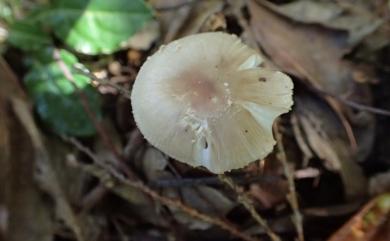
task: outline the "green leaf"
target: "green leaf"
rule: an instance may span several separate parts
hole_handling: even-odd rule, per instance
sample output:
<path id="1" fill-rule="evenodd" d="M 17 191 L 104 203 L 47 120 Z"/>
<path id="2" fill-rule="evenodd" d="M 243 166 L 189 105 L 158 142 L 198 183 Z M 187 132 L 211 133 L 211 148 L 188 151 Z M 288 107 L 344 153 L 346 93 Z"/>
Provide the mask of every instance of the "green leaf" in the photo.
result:
<path id="1" fill-rule="evenodd" d="M 7 41 L 16 47 L 26 51 L 31 51 L 38 50 L 51 44 L 51 40 L 50 36 L 46 33 L 37 25 L 29 21 L 29 19 L 16 22 L 10 26 L 10 34 Z"/>
<path id="2" fill-rule="evenodd" d="M 118 50 L 125 41 L 138 30 L 150 19 L 152 15 L 151 11 L 142 0 L 55 0 L 49 15 L 49 22 L 55 34 L 62 40 L 77 51 L 86 54 L 108 54 Z"/>
<path id="3" fill-rule="evenodd" d="M 97 119 L 101 119 L 101 112 L 100 108 L 101 104 L 100 97 L 93 87 L 89 85 L 89 78 L 83 75 L 78 74 L 73 70 L 72 66 L 78 62 L 77 58 L 70 53 L 64 50 L 60 50 L 60 58 L 66 69 L 71 72 L 74 79 L 74 84 L 65 77 L 64 72 L 64 68 L 61 68 L 59 62 L 54 60 L 53 55 L 53 49 L 46 49 L 37 55 L 30 71 L 26 76 L 24 80 L 29 93 L 34 100 L 37 112 L 40 118 L 56 132 L 62 134 L 77 136 L 89 136 L 95 134 L 95 129 L 88 115 L 85 110 L 75 85 L 76 85 L 86 98 L 91 112 L 95 115 Z"/>

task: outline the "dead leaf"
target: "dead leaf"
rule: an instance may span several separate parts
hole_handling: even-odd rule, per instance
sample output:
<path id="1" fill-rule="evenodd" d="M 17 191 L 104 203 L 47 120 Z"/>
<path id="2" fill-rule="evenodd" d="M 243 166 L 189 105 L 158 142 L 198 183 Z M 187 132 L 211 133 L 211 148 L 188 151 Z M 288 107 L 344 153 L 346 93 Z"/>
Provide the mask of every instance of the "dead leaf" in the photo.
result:
<path id="1" fill-rule="evenodd" d="M 341 125 L 337 117 L 329 106 L 320 99 L 312 96 L 297 93 L 296 97 L 295 114 L 297 118 L 298 128 L 300 128 L 308 145 L 315 154 L 321 159 L 325 161 L 325 165 L 330 169 L 339 172 L 342 178 L 344 185 L 347 197 L 361 196 L 365 194 L 367 190 L 367 183 L 362 171 L 355 161 L 356 158 L 349 144 L 348 138 Z"/>
<path id="2" fill-rule="evenodd" d="M 250 189 L 249 191 L 251 195 L 252 196 L 256 199 L 267 209 L 274 207 L 278 204 L 282 203 L 285 199 L 286 195 L 288 192 L 288 187 L 287 182 L 281 179 L 281 180 L 256 184 L 257 183 L 253 184 L 250 185 Z"/>
<path id="3" fill-rule="evenodd" d="M 162 8 L 164 9 L 171 6 L 181 6 L 171 11 L 158 11 L 157 17 L 161 25 L 163 38 L 163 42 L 166 43 L 178 38 L 186 36 L 191 34 L 198 33 L 211 17 L 218 12 L 222 10 L 224 3 L 222 0 L 194 1 L 189 2 L 185 0 L 153 0 L 151 4 L 158 10 Z"/>
<path id="4" fill-rule="evenodd" d="M 228 198 L 218 190 L 210 187 L 204 186 L 199 186 L 195 187 L 184 187 L 177 191 L 172 189 L 168 189 L 164 190 L 165 194 L 170 197 L 177 198 L 181 198 L 183 202 L 192 207 L 200 211 L 208 214 L 212 216 L 222 217 L 226 215 L 236 204 Z M 191 229 L 197 229 L 204 230 L 209 228 L 212 226 L 209 224 L 199 220 L 192 217 L 187 214 L 180 211 L 174 208 L 170 208 L 173 214 L 177 221 L 187 226 Z"/>
<path id="5" fill-rule="evenodd" d="M 19 99 L 14 98 L 12 101 L 13 109 L 27 131 L 34 147 L 35 171 L 35 179 L 38 183 L 39 187 L 50 195 L 54 200 L 56 207 L 56 216 L 64 221 L 67 226 L 72 230 L 79 241 L 84 241 L 85 239 L 81 224 L 70 205 L 51 165 L 49 154 L 45 148 L 43 139 L 33 119 L 32 115 L 25 102 Z"/>
<path id="6" fill-rule="evenodd" d="M 167 158 L 166 156 L 165 156 L 158 150 L 153 147 L 149 147 L 145 152 L 142 163 L 143 167 L 143 170 L 146 176 L 149 181 L 154 180 L 168 176 L 167 175 L 167 174 L 164 170 L 168 163 Z"/>
<path id="7" fill-rule="evenodd" d="M 339 4 L 338 6 L 335 2 L 326 1 L 328 2 L 320 1 L 300 0 L 284 4 L 275 6 L 274 9 L 296 21 L 308 23 L 326 23 L 331 21 L 331 20 L 336 18 L 342 14 L 343 10 Z"/>
<path id="8" fill-rule="evenodd" d="M 320 89 L 338 96 L 346 96 L 353 87 L 352 71 L 349 65 L 341 59 L 344 54 L 349 51 L 347 41 L 347 33 L 342 31 L 337 31 L 331 30 L 314 25 L 305 24 L 294 22 L 276 13 L 254 0 L 251 0 L 248 7 L 251 14 L 251 25 L 255 35 L 264 50 L 281 69 L 308 81 L 316 87 Z"/>
<path id="9" fill-rule="evenodd" d="M 139 31 L 133 36 L 130 38 L 126 45 L 131 48 L 139 50 L 148 50 L 156 40 L 160 37 L 160 33 L 159 24 L 157 21 L 151 21 L 146 25 Z"/>
<path id="10" fill-rule="evenodd" d="M 20 155 L 21 161 L 26 162 L 17 164 L 17 168 L 14 175 L 16 179 L 11 182 L 9 190 L 19 190 L 14 194 L 17 201 L 13 200 L 11 210 L 15 209 L 16 215 L 10 214 L 10 235 L 17 235 L 9 240 L 27 240 L 32 236 L 30 232 L 17 231 L 15 230 L 36 228 L 37 235 L 47 235 L 37 240 L 50 240 L 53 234 L 52 221 L 48 222 L 50 213 L 48 207 L 43 202 L 42 197 L 35 184 L 37 184 L 51 195 L 55 201 L 57 214 L 75 234 L 78 240 L 83 241 L 84 239 L 80 225 L 61 187 L 51 166 L 49 154 L 46 150 L 42 136 L 37 127 L 32 116 L 31 109 L 28 104 L 22 89 L 17 85 L 18 81 L 14 74 L 3 59 L 0 60 L 2 75 L 6 81 L 0 81 L 0 88 L 8 98 L 10 109 L 14 114 L 14 118 L 18 121 L 12 121 L 18 124 L 11 136 L 16 138 L 20 132 L 24 136 L 23 139 L 27 144 L 21 145 L 22 141 L 18 139 L 16 143 L 10 144 L 11 148 L 18 148 L 22 145 L 27 149 L 23 152 L 18 149 L 13 150 L 9 153 Z M 28 215 L 22 220 L 11 220 L 15 217 L 23 217 L 23 215 Z M 22 188 L 28 189 L 22 192 Z M 39 228 L 46 229 L 44 232 Z M 23 195 L 29 195 L 24 198 Z"/>
<path id="11" fill-rule="evenodd" d="M 377 197 L 372 200 L 367 204 L 363 208 L 360 212 L 355 215 L 341 228 L 330 237 L 327 241 L 385 241 L 390 240 L 390 192 Z"/>
<path id="12" fill-rule="evenodd" d="M 370 92 L 367 85 L 359 84 L 354 81 L 355 71 L 351 64 L 343 60 L 343 55 L 349 51 L 351 46 L 348 42 L 348 37 L 347 32 L 333 30 L 313 24 L 305 24 L 293 21 L 276 13 L 269 9 L 270 4 L 264 4 L 264 1 L 256 0 L 249 1 L 249 10 L 252 16 L 251 21 L 252 28 L 260 44 L 271 58 L 282 70 L 290 73 L 309 83 L 309 86 L 313 86 L 320 91 L 361 103 L 370 104 L 371 100 Z M 348 136 L 349 141 L 352 147 L 358 151 L 360 160 L 365 158 L 371 150 L 373 143 L 375 121 L 374 116 L 366 112 L 360 111 L 356 111 L 357 114 L 367 115 L 367 119 L 360 119 L 355 116 L 349 107 L 344 105 L 329 97 L 325 97 L 326 100 L 337 115 Z"/>
<path id="13" fill-rule="evenodd" d="M 11 70 L 5 61 L 0 56 L 0 159 L 0 189 L 1 223 L 0 238 L 4 235 L 4 240 L 11 241 L 51 241 L 53 238 L 53 224 L 48 203 L 43 199 L 41 194 L 34 181 L 33 173 L 34 169 L 34 148 L 28 132 L 15 115 L 11 107 L 11 99 L 14 98 L 24 99 L 24 94 Z"/>
<path id="14" fill-rule="evenodd" d="M 388 172 L 380 173 L 370 178 L 369 183 L 369 193 L 372 195 L 378 195 L 382 193 L 390 192 L 390 171 L 386 171 Z"/>
<path id="15" fill-rule="evenodd" d="M 217 16 L 216 14 L 221 11 L 224 5 L 224 2 L 220 0 L 210 0 L 208 1 L 198 1 L 192 8 L 190 14 L 189 14 L 184 26 L 178 33 L 177 38 L 178 38 L 198 33 L 202 30 L 205 31 L 211 31 L 206 27 L 214 27 L 211 25 L 207 25 Z"/>
<path id="16" fill-rule="evenodd" d="M 364 6 L 358 3 L 351 5 L 340 4 L 328 1 L 317 1 L 301 0 L 274 7 L 273 9 L 296 21 L 307 23 L 316 23 L 334 29 L 344 30 L 348 32 L 348 42 L 350 46 L 354 46 L 360 42 L 363 38 L 376 30 L 383 22 L 380 18 L 374 15 L 373 12 L 368 9 Z"/>
<path id="17" fill-rule="evenodd" d="M 169 42 L 176 38 L 178 32 L 183 26 L 190 13 L 193 4 L 185 4 L 189 1 L 185 0 L 153 0 L 149 3 L 157 10 L 156 18 L 161 25 L 162 40 L 163 44 Z M 160 9 L 170 8 L 172 6 L 181 6 L 171 11 L 158 11 Z"/>

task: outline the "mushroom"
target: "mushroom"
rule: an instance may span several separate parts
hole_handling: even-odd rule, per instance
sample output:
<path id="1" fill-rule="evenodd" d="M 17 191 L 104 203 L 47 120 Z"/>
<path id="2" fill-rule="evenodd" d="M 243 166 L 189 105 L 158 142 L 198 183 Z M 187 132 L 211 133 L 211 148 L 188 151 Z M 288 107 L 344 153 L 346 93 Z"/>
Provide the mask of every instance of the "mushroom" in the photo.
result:
<path id="1" fill-rule="evenodd" d="M 214 173 L 221 173 L 243 167 L 253 161 L 264 158 L 272 151 L 275 144 L 272 131 L 272 126 L 276 117 L 289 111 L 293 103 L 292 96 L 293 85 L 291 79 L 286 75 L 278 71 L 270 70 L 259 66 L 263 60 L 256 51 L 243 44 L 237 36 L 219 32 L 211 32 L 193 35 L 179 39 L 163 46 L 144 63 L 139 72 L 134 84 L 131 96 L 131 100 L 135 122 L 146 139 L 153 145 L 169 156 L 177 160 L 193 166 L 203 166 Z"/>

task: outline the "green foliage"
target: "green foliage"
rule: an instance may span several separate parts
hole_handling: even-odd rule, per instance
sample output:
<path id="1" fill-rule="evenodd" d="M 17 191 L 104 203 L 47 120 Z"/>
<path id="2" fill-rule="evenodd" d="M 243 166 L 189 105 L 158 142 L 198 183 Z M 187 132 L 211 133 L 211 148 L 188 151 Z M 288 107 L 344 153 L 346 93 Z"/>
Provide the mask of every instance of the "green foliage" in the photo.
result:
<path id="1" fill-rule="evenodd" d="M 11 28 L 11 35 L 10 42 L 17 47 L 25 49 L 32 40 L 42 43 L 44 38 L 46 42 L 47 35 L 42 31 L 44 25 L 50 30 L 61 40 L 70 47 L 80 53 L 93 55 L 100 54 L 109 54 L 119 50 L 124 43 L 152 17 L 151 9 L 141 0 L 79 0 L 55 0 L 49 5 L 42 6 L 25 19 L 14 24 Z"/>
<path id="2" fill-rule="evenodd" d="M 98 54 L 102 53 L 107 54 L 118 50 L 125 41 L 139 29 L 143 26 L 145 22 L 151 18 L 151 10 L 140 0 L 81 0 L 56 0 L 53 4 L 48 22 L 57 36 L 76 51 L 86 54 Z"/>
<path id="3" fill-rule="evenodd" d="M 89 106 L 90 110 L 94 116 L 101 119 L 100 102 L 100 97 L 93 87 L 89 85 L 89 78 L 79 74 L 73 70 L 72 66 L 78 62 L 77 58 L 72 54 L 64 50 L 59 50 L 60 61 L 53 59 L 54 50 L 50 48 L 41 52 L 32 62 L 31 69 L 25 77 L 25 83 L 30 95 L 34 100 L 40 118 L 57 133 L 76 136 L 87 136 L 95 134 L 95 129 L 88 115 L 85 111 L 78 91 L 82 92 Z M 69 71 L 72 76 L 74 84 L 63 74 Z"/>
<path id="4" fill-rule="evenodd" d="M 82 104 L 76 85 L 88 103 L 91 112 L 99 118 L 102 116 L 100 108 L 100 96 L 89 84 L 89 78 L 74 72 L 73 67 L 78 61 L 74 55 L 64 50 L 60 50 L 61 65 L 53 57 L 53 42 L 51 38 L 53 34 L 64 43 L 79 53 L 94 55 L 99 54 L 110 54 L 120 49 L 122 44 L 126 41 L 152 17 L 151 11 L 143 0 L 52 0 L 47 4 L 38 6 L 24 19 L 17 21 L 12 21 L 8 43 L 25 51 L 29 57 L 30 64 L 28 73 L 25 77 L 25 84 L 30 94 L 34 100 L 37 112 L 43 121 L 58 133 L 77 136 L 87 136 L 95 133 L 94 127 Z M 73 74 L 74 84 L 65 75 L 64 67 Z"/>
<path id="5" fill-rule="evenodd" d="M 49 46 L 52 44 L 51 38 L 38 26 L 26 20 L 22 21 L 18 21 L 11 25 L 11 30 L 10 34 L 8 38 L 8 42 L 17 47 L 23 50 L 28 51 L 32 51 L 41 49 L 42 47 Z"/>

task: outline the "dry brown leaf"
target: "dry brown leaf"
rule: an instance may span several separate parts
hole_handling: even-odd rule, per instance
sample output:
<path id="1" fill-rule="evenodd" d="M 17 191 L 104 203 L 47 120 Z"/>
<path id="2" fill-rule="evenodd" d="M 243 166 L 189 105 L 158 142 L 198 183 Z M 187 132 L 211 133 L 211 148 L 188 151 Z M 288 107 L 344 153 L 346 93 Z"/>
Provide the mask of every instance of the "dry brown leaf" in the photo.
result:
<path id="1" fill-rule="evenodd" d="M 221 11 L 224 5 L 224 2 L 220 0 L 210 0 L 206 1 L 198 1 L 193 7 L 190 14 L 187 19 L 184 26 L 180 30 L 175 38 L 178 38 L 190 35 L 195 34 L 201 31 L 209 31 L 212 29 L 207 29 L 207 27 L 212 27 L 212 25 L 208 25 L 210 21 L 215 17 L 215 14 Z"/>
<path id="2" fill-rule="evenodd" d="M 350 50 L 346 32 L 333 30 L 313 24 L 306 24 L 295 22 L 274 12 L 263 5 L 264 1 L 256 0 L 249 1 L 249 10 L 251 14 L 251 22 L 252 28 L 260 44 L 275 63 L 283 70 L 295 75 L 304 80 L 321 91 L 323 91 L 339 97 L 357 101 L 366 104 L 370 104 L 370 92 L 367 85 L 358 84 L 354 81 L 355 69 L 348 63 L 342 60 L 343 55 Z M 357 115 L 353 115 L 351 109 L 345 106 L 330 97 L 326 99 L 337 114 L 347 134 L 352 147 L 358 151 L 360 160 L 364 159 L 370 152 L 373 142 L 375 119 L 371 114 L 360 111 L 356 111 Z M 368 118 L 359 119 L 358 115 L 364 115 Z"/>
<path id="3" fill-rule="evenodd" d="M 82 203 L 85 192 L 92 180 L 91 176 L 79 169 L 72 166 L 70 161 L 66 160 L 73 151 L 70 146 L 66 145 L 57 138 L 48 138 L 45 142 L 45 148 L 48 150 L 50 158 L 50 163 L 51 167 L 62 193 L 63 194 L 58 193 L 59 197 L 55 197 L 52 199 L 56 200 L 56 206 L 59 218 L 64 219 L 72 219 L 65 222 L 68 225 L 74 218 L 74 225 L 78 227 L 71 227 L 73 230 L 78 228 L 84 240 L 96 240 L 101 233 L 101 230 L 105 223 L 96 216 L 92 214 L 85 212 L 76 213 L 74 210 L 70 210 L 63 205 L 78 204 Z M 51 181 L 42 173 L 37 175 L 40 176 L 41 182 L 46 182 Z M 60 198 L 64 199 L 69 204 L 59 204 L 63 207 L 58 206 L 60 201 L 57 200 Z M 50 191 L 49 194 L 53 195 L 54 191 Z M 65 212 L 73 212 L 69 214 Z"/>
<path id="4" fill-rule="evenodd" d="M 355 4 L 351 5 L 339 4 L 329 1 L 319 1 L 301 0 L 274 7 L 273 9 L 294 20 L 306 23 L 317 23 L 330 28 L 348 31 L 348 42 L 351 46 L 357 44 L 366 36 L 370 34 L 378 28 L 383 22 L 380 18 L 374 15 L 372 11 L 371 11 L 361 4 Z"/>
<path id="5" fill-rule="evenodd" d="M 149 147 L 145 152 L 142 163 L 145 175 L 149 181 L 154 180 L 156 180 L 163 177 L 168 177 L 166 176 L 170 174 L 167 174 L 164 170 L 168 163 L 167 158 L 167 157 L 163 155 L 160 151 L 153 147 Z"/>
<path id="6" fill-rule="evenodd" d="M 50 194 L 55 201 L 57 217 L 63 220 L 68 227 L 72 230 L 79 241 L 85 241 L 80 223 L 70 205 L 51 165 L 49 155 L 44 144 L 43 138 L 36 125 L 32 116 L 31 109 L 21 88 L 18 86 L 16 77 L 3 59 L 1 59 L 1 66 L 2 76 L 6 76 L 1 83 L 0 89 L 4 90 L 3 95 L 7 95 L 9 101 L 9 105 L 13 112 L 17 123 L 20 123 L 11 136 L 25 135 L 22 139 L 10 145 L 13 148 L 19 148 L 21 140 L 25 141 L 30 144 L 24 145 L 26 151 L 21 151 L 18 149 L 13 150 L 9 153 L 22 156 L 23 163 L 16 164 L 18 168 L 15 175 L 16 180 L 9 182 L 16 187 L 11 187 L 10 190 L 17 190 L 16 194 L 16 200 L 11 203 L 19 206 L 10 208 L 10 210 L 16 209 L 17 215 L 10 214 L 10 235 L 16 235 L 14 240 L 27 240 L 32 235 L 28 232 L 19 231 L 15 232 L 14 228 L 29 229 L 32 227 L 36 228 L 37 234 L 42 235 L 41 229 L 48 228 L 44 225 L 50 225 L 50 231 L 45 230 L 46 238 L 36 239 L 39 240 L 51 240 L 51 236 L 53 232 L 52 223 L 48 221 L 50 215 L 49 210 L 43 203 L 41 199 L 41 195 L 37 188 L 36 183 L 42 189 Z M 14 223 L 13 217 L 23 217 L 20 215 L 29 215 L 25 218 Z M 28 188 L 28 190 L 20 190 L 23 188 Z M 31 195 L 24 198 L 23 195 Z M 33 200 L 28 200 L 30 196 Z M 45 215 L 48 216 L 45 221 Z M 35 227 L 42 225 L 40 228 Z M 43 219 L 38 221 L 36 219 Z"/>
<path id="7" fill-rule="evenodd" d="M 251 14 L 251 25 L 257 39 L 266 52 L 271 58 L 281 69 L 308 81 L 316 87 L 327 92 L 337 95 L 346 95 L 353 87 L 352 71 L 348 64 L 340 59 L 348 51 L 347 38 L 347 33 L 340 31 L 333 31 L 322 27 L 294 22 L 276 13 L 254 0 L 251 0 L 248 7 Z"/>
<path id="8" fill-rule="evenodd" d="M 34 153 L 33 145 L 28 133 L 13 112 L 11 106 L 11 98 L 17 98 L 24 99 L 24 94 L 11 70 L 5 61 L 0 56 L 0 159 L 0 189 L 1 223 L 0 238 L 4 235 L 4 240 L 11 241 L 50 241 L 53 237 L 53 223 L 51 218 L 48 204 L 43 199 L 38 188 L 35 184 L 33 175 L 34 165 L 33 159 Z"/>
<path id="9" fill-rule="evenodd" d="M 252 196 L 256 199 L 267 209 L 274 207 L 278 204 L 282 203 L 285 199 L 286 195 L 288 192 L 288 187 L 287 182 L 281 179 L 281 180 L 269 182 L 259 183 L 255 183 L 250 185 L 250 189 L 249 191 L 251 195 Z"/>
<path id="10" fill-rule="evenodd" d="M 186 187 L 182 188 L 178 191 L 171 189 L 166 189 L 165 192 L 168 196 L 176 198 L 181 198 L 183 202 L 190 206 L 194 208 L 210 215 L 215 216 L 222 217 L 226 215 L 236 204 L 225 196 L 223 193 L 216 189 L 210 187 L 204 186 L 198 186 L 196 187 Z M 177 221 L 187 226 L 191 229 L 195 229 L 204 230 L 209 228 L 212 226 L 209 224 L 199 220 L 192 217 L 185 213 L 173 208 L 170 208 L 173 214 Z"/>
<path id="11" fill-rule="evenodd" d="M 378 195 L 382 193 L 389 192 L 390 192 L 390 169 L 389 171 L 382 173 L 380 173 L 370 178 L 369 183 L 369 193 L 372 195 Z"/>
<path id="12" fill-rule="evenodd" d="M 67 226 L 72 230 L 79 241 L 84 241 L 85 239 L 80 221 L 72 209 L 70 205 L 51 165 L 51 159 L 44 145 L 43 137 L 41 135 L 34 121 L 31 113 L 26 102 L 16 98 L 12 98 L 12 105 L 16 115 L 17 115 L 23 126 L 27 130 L 30 140 L 31 138 L 34 150 L 35 168 L 34 167 L 35 175 L 35 179 L 41 189 L 49 194 L 54 199 L 55 205 L 56 216 L 64 221 Z"/>
<path id="13" fill-rule="evenodd" d="M 151 21 L 133 36 L 128 40 L 126 45 L 131 48 L 139 50 L 148 50 L 152 45 L 160 36 L 160 27 L 158 22 L 153 20 L 154 21 Z"/>
<path id="14" fill-rule="evenodd" d="M 161 205 L 155 202 L 138 189 L 125 184 L 114 181 L 109 172 L 109 171 L 97 165 L 92 164 L 92 165 L 80 162 L 76 162 L 75 165 L 91 175 L 99 179 L 101 184 L 102 184 L 115 194 L 123 199 L 128 202 L 129 208 L 134 214 L 136 216 L 145 221 L 158 226 L 165 227 L 168 225 L 168 221 L 159 211 Z"/>
<path id="15" fill-rule="evenodd" d="M 10 136 L 9 129 L 8 124 L 9 126 L 10 119 L 7 115 L 8 111 L 7 110 L 7 102 L 5 98 L 0 91 L 0 149 L 0 167 L 1 165 L 0 172 L 0 204 L 4 204 L 6 197 L 6 189 L 7 178 L 9 171 L 10 165 L 9 161 L 10 151 Z"/>
<path id="16" fill-rule="evenodd" d="M 329 106 L 320 99 L 313 96 L 298 94 L 296 97 L 295 114 L 297 118 L 297 123 L 302 132 L 307 143 L 315 154 L 320 158 L 325 161 L 325 165 L 330 169 L 339 172 L 342 178 L 344 185 L 347 197 L 362 196 L 367 192 L 367 183 L 362 171 L 355 161 L 356 157 L 349 144 L 347 135 L 342 129 L 342 127 L 337 117 Z"/>
<path id="17" fill-rule="evenodd" d="M 151 3 L 157 10 L 157 18 L 161 25 L 161 28 L 164 44 L 178 38 L 201 31 L 203 25 L 207 23 L 207 20 L 216 13 L 222 10 L 224 3 L 222 0 L 193 1 L 189 2 L 189 0 L 152 0 Z M 173 6 L 181 6 L 173 9 L 159 11 L 159 9 L 165 9 Z"/>
<path id="18" fill-rule="evenodd" d="M 367 204 L 363 208 L 360 212 L 355 215 L 341 228 L 330 237 L 327 241 L 386 241 L 390 240 L 390 192 L 377 197 L 372 200 Z"/>
<path id="19" fill-rule="evenodd" d="M 189 1 L 185 0 L 153 0 L 149 2 L 157 11 L 156 17 L 161 26 L 162 38 L 162 42 L 166 43 L 171 41 L 174 39 L 178 32 L 183 26 L 191 11 L 192 4 L 185 4 Z M 159 11 L 159 9 L 163 9 L 172 7 L 173 6 L 182 6 L 170 11 L 171 10 L 163 11 Z"/>

